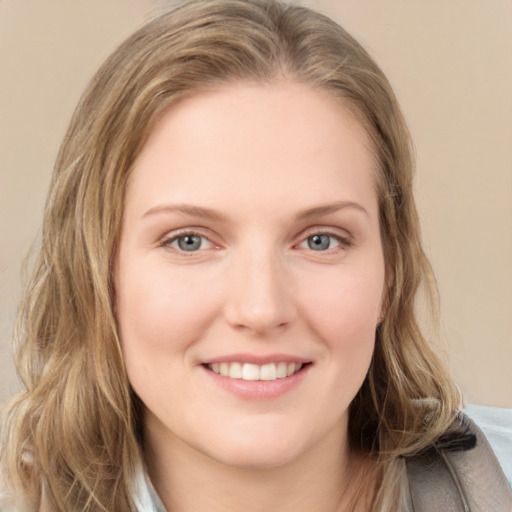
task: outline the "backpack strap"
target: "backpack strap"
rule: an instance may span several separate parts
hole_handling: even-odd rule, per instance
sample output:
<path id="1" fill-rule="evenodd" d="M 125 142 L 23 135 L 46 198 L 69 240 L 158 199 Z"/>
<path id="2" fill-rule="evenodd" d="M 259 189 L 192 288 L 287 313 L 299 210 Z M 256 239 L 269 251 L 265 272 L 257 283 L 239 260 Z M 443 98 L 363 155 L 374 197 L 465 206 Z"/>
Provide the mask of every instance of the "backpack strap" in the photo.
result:
<path id="1" fill-rule="evenodd" d="M 497 459 L 482 431 L 466 415 L 461 415 L 462 436 L 467 440 L 471 438 L 472 442 L 436 443 L 432 448 L 405 459 L 409 481 L 409 485 L 414 512 L 431 512 L 435 511 L 452 512 L 512 512 L 512 491 Z"/>

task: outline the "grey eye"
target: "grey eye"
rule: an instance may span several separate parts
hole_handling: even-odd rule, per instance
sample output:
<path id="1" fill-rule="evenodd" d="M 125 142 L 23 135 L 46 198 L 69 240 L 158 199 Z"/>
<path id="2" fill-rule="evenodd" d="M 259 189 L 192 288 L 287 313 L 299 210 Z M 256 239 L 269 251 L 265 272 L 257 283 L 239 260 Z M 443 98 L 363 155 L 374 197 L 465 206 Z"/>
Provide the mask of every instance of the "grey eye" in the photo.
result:
<path id="1" fill-rule="evenodd" d="M 307 242 L 309 248 L 316 251 L 323 251 L 329 249 L 331 245 L 331 236 L 324 234 L 316 234 L 308 237 Z"/>
<path id="2" fill-rule="evenodd" d="M 177 245 L 180 250 L 190 252 L 200 249 L 202 245 L 203 237 L 196 235 L 191 234 L 187 235 L 181 236 L 176 239 Z"/>

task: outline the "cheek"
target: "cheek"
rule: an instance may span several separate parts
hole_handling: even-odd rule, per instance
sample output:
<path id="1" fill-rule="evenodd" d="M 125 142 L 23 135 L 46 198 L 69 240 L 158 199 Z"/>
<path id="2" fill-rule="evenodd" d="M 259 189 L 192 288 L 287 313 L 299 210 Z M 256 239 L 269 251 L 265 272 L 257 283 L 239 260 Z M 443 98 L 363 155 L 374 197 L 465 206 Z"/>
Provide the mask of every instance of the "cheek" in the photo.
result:
<path id="1" fill-rule="evenodd" d="M 336 367 L 335 381 L 343 380 L 343 385 L 353 383 L 356 388 L 361 384 L 370 363 L 374 348 L 376 324 L 380 313 L 385 274 L 376 265 L 374 272 L 348 272 L 341 268 L 339 272 L 324 276 L 317 274 L 314 281 L 308 284 L 315 286 L 301 287 L 300 295 L 302 299 L 302 315 L 315 332 L 315 337 L 321 340 L 328 350 Z"/>
<path id="2" fill-rule="evenodd" d="M 341 271 L 336 275 L 328 275 L 323 278 L 317 275 L 312 283 L 305 283 L 300 294 L 303 299 L 303 304 L 308 303 L 304 310 L 309 311 L 308 315 L 314 320 L 314 324 L 320 326 L 335 337 L 340 335 L 344 337 L 350 333 L 374 332 L 381 309 L 384 283 L 384 273 L 376 272 L 372 274 L 351 274 Z"/>
<path id="3" fill-rule="evenodd" d="M 218 304 L 218 295 L 213 282 L 206 281 L 196 274 L 192 276 L 187 272 L 170 272 L 168 267 L 155 264 L 137 268 L 137 272 L 120 272 L 117 289 L 118 300 L 117 309 L 123 349 L 141 351 L 167 351 L 171 348 L 181 349 L 195 339 L 215 315 Z"/>
<path id="4" fill-rule="evenodd" d="M 315 278 L 304 280 L 298 295 L 301 301 L 301 316 L 305 319 L 314 339 L 318 340 L 322 348 L 319 362 L 322 367 L 322 380 L 317 383 L 314 392 L 319 408 L 329 413 L 322 413 L 326 422 L 335 421 L 345 412 L 360 388 L 367 374 L 374 350 L 376 324 L 380 309 L 384 277 L 378 266 L 373 266 L 374 271 L 367 272 L 341 267 L 334 272 L 331 267 L 323 276 L 321 272 L 315 272 Z"/>

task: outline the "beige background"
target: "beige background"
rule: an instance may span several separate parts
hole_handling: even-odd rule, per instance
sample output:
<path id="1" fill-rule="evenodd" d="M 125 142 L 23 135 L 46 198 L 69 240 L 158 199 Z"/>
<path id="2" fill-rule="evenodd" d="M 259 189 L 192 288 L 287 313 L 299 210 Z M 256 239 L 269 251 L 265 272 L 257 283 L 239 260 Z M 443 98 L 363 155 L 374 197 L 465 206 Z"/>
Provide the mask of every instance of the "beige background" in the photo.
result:
<path id="1" fill-rule="evenodd" d="M 318 0 L 309 2 L 338 20 L 363 42 L 387 73 L 402 104 L 416 142 L 418 163 L 417 189 L 425 242 L 439 280 L 442 302 L 443 334 L 453 369 L 468 402 L 512 408 L 512 3 L 505 0 L 422 0 L 414 1 Z M 17 390 L 12 363 L 10 334 L 20 287 L 20 264 L 39 229 L 43 204 L 54 159 L 67 122 L 85 84 L 100 63 L 119 42 L 153 13 L 157 2 L 146 0 L 0 0 L 0 401 Z"/>

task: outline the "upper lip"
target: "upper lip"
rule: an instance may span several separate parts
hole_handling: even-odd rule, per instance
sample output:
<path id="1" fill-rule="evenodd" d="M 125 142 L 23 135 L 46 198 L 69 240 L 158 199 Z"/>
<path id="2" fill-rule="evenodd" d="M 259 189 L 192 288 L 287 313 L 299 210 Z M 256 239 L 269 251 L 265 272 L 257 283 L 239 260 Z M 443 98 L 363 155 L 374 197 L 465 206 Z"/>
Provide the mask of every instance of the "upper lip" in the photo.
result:
<path id="1" fill-rule="evenodd" d="M 265 364 L 282 362 L 303 364 L 312 362 L 308 359 L 288 354 L 278 354 L 258 355 L 246 353 L 238 353 L 236 354 L 232 354 L 216 357 L 202 361 L 202 364 L 224 363 L 222 362 L 230 363 L 232 362 L 249 363 L 255 364 L 260 366 Z"/>

